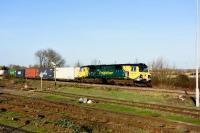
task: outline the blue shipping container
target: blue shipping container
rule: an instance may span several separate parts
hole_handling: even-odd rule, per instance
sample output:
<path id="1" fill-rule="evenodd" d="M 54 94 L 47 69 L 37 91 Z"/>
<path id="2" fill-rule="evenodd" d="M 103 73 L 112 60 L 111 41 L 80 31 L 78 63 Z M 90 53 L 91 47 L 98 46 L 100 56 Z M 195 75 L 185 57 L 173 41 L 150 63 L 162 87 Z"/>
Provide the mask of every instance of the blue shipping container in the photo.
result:
<path id="1" fill-rule="evenodd" d="M 25 76 L 25 70 L 23 69 L 20 69 L 16 70 L 16 77 L 20 78 L 24 78 Z"/>
<path id="2" fill-rule="evenodd" d="M 4 76 L 7 76 L 9 74 L 8 70 L 4 70 Z"/>
<path id="3" fill-rule="evenodd" d="M 48 68 L 40 68 L 39 71 L 39 75 L 43 74 L 41 75 L 43 75 L 43 79 L 53 79 L 54 77 L 54 69 Z"/>

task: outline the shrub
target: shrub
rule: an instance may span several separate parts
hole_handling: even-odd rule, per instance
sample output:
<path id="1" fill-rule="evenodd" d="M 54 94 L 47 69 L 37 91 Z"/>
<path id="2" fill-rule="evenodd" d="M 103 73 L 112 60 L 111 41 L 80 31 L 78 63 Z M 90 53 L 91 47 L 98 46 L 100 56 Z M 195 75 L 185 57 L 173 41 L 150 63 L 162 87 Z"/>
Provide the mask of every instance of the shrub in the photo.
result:
<path id="1" fill-rule="evenodd" d="M 184 89 L 189 88 L 190 84 L 190 80 L 188 76 L 186 75 L 181 75 L 183 74 L 179 75 L 174 79 L 174 85 L 177 87 L 186 88 Z"/>
<path id="2" fill-rule="evenodd" d="M 173 72 L 169 72 L 169 70 L 167 73 L 167 70 L 163 71 L 164 70 L 160 71 L 154 72 L 152 74 L 152 85 L 155 86 L 167 86 L 168 88 L 172 87 L 170 88 L 176 88 L 187 89 L 194 90 L 195 88 L 195 78 L 190 78 L 186 75 L 182 74 L 178 74 L 178 77 L 177 75 L 176 77 L 177 74 L 173 74 Z M 200 85 L 200 80 L 199 83 Z"/>
<path id="3" fill-rule="evenodd" d="M 73 131 L 73 133 L 79 133 L 80 131 L 80 127 L 76 125 L 70 120 L 62 119 L 63 120 L 58 120 L 56 123 L 56 125 L 63 127 L 67 127 L 72 129 Z"/>
<path id="4" fill-rule="evenodd" d="M 164 85 L 169 86 L 173 86 L 174 84 L 173 80 L 172 79 L 173 71 L 168 69 L 162 69 L 164 70 L 159 70 L 152 72 L 152 85 L 155 86 L 162 86 Z"/>
<path id="5" fill-rule="evenodd" d="M 17 78 L 15 81 L 16 84 L 21 84 L 26 82 L 25 79 Z"/>

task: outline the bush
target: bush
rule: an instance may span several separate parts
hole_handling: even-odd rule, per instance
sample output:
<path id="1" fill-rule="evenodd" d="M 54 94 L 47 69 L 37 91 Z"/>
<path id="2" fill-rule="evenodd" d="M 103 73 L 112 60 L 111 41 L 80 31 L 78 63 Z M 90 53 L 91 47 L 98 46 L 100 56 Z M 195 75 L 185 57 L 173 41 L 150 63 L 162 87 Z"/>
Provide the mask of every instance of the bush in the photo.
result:
<path id="1" fill-rule="evenodd" d="M 166 71 L 159 71 L 157 72 L 153 72 L 152 75 L 152 84 L 153 86 L 157 86 L 161 87 L 165 86 L 169 88 L 178 88 L 185 89 L 194 90 L 195 86 L 195 78 L 190 78 L 186 75 L 182 74 L 180 74 L 177 76 L 176 76 L 177 74 L 170 73 L 168 70 L 168 72 Z M 200 80 L 199 83 L 200 85 Z"/>
<path id="2" fill-rule="evenodd" d="M 16 78 L 15 83 L 18 84 L 22 84 L 26 82 L 26 80 L 21 78 Z"/>
<path id="3" fill-rule="evenodd" d="M 80 129 L 80 127 L 72 122 L 71 120 L 63 119 L 59 120 L 56 122 L 56 125 L 63 127 L 71 128 L 73 132 L 74 133 L 79 133 Z"/>
<path id="4" fill-rule="evenodd" d="M 167 69 L 165 69 L 161 70 L 152 72 L 152 85 L 155 86 L 164 86 L 162 85 L 169 86 L 173 86 L 174 84 L 172 77 L 173 73 L 171 70 Z"/>
<path id="5" fill-rule="evenodd" d="M 186 75 L 178 75 L 174 80 L 174 85 L 177 87 L 186 88 L 184 89 L 189 88 L 190 84 L 190 80 L 188 76 Z"/>

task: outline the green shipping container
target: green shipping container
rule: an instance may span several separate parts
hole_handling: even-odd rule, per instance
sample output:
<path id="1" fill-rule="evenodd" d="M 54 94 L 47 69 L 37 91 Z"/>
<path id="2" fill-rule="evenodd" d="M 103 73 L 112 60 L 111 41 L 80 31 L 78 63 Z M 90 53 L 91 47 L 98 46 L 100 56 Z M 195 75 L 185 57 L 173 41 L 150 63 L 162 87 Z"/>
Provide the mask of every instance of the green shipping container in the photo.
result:
<path id="1" fill-rule="evenodd" d="M 10 74 L 8 75 L 15 76 L 16 76 L 16 69 L 9 69 L 8 73 Z"/>

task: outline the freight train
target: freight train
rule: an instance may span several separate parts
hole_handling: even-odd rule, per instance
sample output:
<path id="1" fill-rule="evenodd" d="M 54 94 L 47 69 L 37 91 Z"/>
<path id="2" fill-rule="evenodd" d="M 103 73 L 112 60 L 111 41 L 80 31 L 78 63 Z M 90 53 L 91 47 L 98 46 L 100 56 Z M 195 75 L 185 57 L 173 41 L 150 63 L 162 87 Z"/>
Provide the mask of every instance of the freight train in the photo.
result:
<path id="1" fill-rule="evenodd" d="M 54 68 L 34 68 L 16 69 L 0 70 L 0 75 L 7 76 L 11 76 L 19 78 L 34 79 L 39 79 L 41 74 L 43 75 L 43 79 L 50 80 L 52 80 L 56 78 L 57 80 L 66 81 L 82 82 L 87 83 L 100 83 L 107 84 L 128 85 L 136 85 L 136 86 L 140 85 L 151 86 L 151 75 L 148 69 L 147 65 L 146 65 L 142 63 L 137 63 L 139 64 L 124 64 L 102 65 L 91 65 L 79 67 L 66 67 L 58 68 L 60 67 Z"/>

